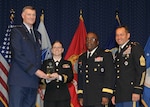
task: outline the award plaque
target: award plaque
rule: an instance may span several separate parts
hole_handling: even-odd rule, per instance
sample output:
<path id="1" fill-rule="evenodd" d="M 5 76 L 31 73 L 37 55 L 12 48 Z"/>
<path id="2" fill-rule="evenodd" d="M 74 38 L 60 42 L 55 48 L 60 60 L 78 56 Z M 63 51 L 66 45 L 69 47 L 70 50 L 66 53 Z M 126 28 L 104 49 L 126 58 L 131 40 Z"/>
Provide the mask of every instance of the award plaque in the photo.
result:
<path id="1" fill-rule="evenodd" d="M 49 62 L 47 66 L 46 67 L 46 72 L 47 74 L 51 74 L 51 73 L 55 72 L 54 66 L 53 62 Z"/>

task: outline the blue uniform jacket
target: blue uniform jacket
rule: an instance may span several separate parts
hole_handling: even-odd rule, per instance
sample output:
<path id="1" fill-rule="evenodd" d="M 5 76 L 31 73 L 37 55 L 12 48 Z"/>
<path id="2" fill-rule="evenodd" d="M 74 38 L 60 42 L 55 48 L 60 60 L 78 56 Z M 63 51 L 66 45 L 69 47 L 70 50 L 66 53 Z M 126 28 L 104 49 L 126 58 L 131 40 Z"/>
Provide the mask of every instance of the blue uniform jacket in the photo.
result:
<path id="1" fill-rule="evenodd" d="M 36 88 L 38 87 L 39 80 L 35 73 L 37 69 L 40 69 L 41 65 L 41 36 L 39 32 L 35 30 L 34 31 L 36 38 L 36 42 L 33 40 L 29 32 L 25 26 L 26 25 L 20 25 L 15 27 L 14 27 L 11 32 L 11 46 L 12 58 L 12 62 L 10 68 L 10 70 L 8 76 L 8 84 L 11 85 L 15 85 L 23 87 L 27 87 Z"/>

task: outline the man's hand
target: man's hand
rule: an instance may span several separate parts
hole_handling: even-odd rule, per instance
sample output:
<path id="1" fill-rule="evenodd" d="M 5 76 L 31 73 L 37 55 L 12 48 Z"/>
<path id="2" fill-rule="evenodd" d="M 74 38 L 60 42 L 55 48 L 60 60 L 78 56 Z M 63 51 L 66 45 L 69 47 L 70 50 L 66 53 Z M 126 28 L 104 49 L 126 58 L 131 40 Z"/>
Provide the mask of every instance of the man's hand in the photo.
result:
<path id="1" fill-rule="evenodd" d="M 113 105 L 115 105 L 115 96 L 113 96 L 111 100 Z"/>
<path id="2" fill-rule="evenodd" d="M 108 105 L 109 99 L 106 97 L 102 97 L 102 101 L 101 104 L 104 105 Z"/>
<path id="3" fill-rule="evenodd" d="M 35 73 L 35 75 L 39 77 L 40 78 L 47 79 L 51 78 L 41 70 L 37 70 Z"/>
<path id="4" fill-rule="evenodd" d="M 40 96 L 41 99 L 44 100 L 44 94 L 41 88 L 38 88 L 38 92 Z"/>
<path id="5" fill-rule="evenodd" d="M 82 107 L 83 105 L 83 98 L 79 98 L 79 102 Z"/>
<path id="6" fill-rule="evenodd" d="M 54 79 L 59 79 L 59 74 L 57 73 L 53 73 L 49 75 L 51 76 L 50 77 Z"/>
<path id="7" fill-rule="evenodd" d="M 140 94 L 137 94 L 133 93 L 132 96 L 132 101 L 136 101 L 135 102 L 140 100 Z"/>

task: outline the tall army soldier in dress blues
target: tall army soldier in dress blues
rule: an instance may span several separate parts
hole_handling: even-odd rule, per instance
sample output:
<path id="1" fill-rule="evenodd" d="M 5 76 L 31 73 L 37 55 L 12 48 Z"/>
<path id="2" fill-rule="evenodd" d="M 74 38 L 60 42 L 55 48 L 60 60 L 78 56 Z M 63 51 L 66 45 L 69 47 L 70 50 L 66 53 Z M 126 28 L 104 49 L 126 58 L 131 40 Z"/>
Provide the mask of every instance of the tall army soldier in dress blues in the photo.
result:
<path id="1" fill-rule="evenodd" d="M 108 106 L 109 101 L 112 96 L 113 92 L 114 83 L 115 77 L 114 73 L 115 73 L 113 62 L 113 58 L 111 52 L 107 50 L 100 49 L 98 45 L 99 45 L 98 35 L 92 32 L 90 32 L 87 34 L 86 41 L 86 45 L 88 50 L 79 57 L 78 64 L 78 94 L 79 104 L 80 102 L 81 106 L 88 107 L 101 107 Z"/>
<path id="2" fill-rule="evenodd" d="M 125 26 L 121 26 L 116 29 L 116 42 L 118 43 L 119 47 L 118 52 L 116 52 L 115 60 L 116 78 L 116 87 L 114 95 L 115 95 L 112 99 L 113 104 L 117 103 L 116 104 L 116 107 L 139 107 L 139 105 L 140 95 L 142 94 L 143 86 L 145 75 L 146 68 L 145 61 L 144 53 L 143 49 L 138 42 L 131 42 L 129 38 L 130 38 L 130 34 L 127 27 Z"/>
<path id="3" fill-rule="evenodd" d="M 41 66 L 41 36 L 39 32 L 37 30 L 33 29 L 33 24 L 35 23 L 36 17 L 36 9 L 31 6 L 25 6 L 22 11 L 22 15 L 23 23 L 22 25 L 19 25 L 13 28 L 11 34 L 11 46 L 12 58 L 12 62 L 10 68 L 9 74 L 8 75 L 9 95 L 9 107 L 35 107 L 36 96 L 37 94 L 37 89 L 39 85 L 39 77 L 42 78 L 47 79 L 49 78 L 44 72 L 40 70 Z M 33 36 L 32 34 L 31 34 L 30 29 L 32 29 Z"/>
<path id="4" fill-rule="evenodd" d="M 67 83 L 71 82 L 73 79 L 73 74 L 72 65 L 70 61 L 65 60 L 62 58 L 62 54 L 64 51 L 64 49 L 61 42 L 59 41 L 55 41 L 52 46 L 52 50 L 51 48 L 52 54 L 52 59 L 45 60 L 42 65 L 42 69 L 50 76 L 50 79 L 47 79 L 46 82 L 46 89 L 44 99 L 44 107 L 70 107 L 70 100 L 71 100 L 68 88 Z"/>

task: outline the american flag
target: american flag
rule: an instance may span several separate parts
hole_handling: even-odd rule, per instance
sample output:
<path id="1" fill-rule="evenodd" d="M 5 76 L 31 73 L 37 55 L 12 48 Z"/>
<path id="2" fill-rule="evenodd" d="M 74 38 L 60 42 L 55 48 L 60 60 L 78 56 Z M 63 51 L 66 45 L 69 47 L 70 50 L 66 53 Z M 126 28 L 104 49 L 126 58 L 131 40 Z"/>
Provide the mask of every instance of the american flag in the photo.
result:
<path id="1" fill-rule="evenodd" d="M 14 20 L 13 22 L 14 14 L 13 16 L 14 11 L 11 10 L 10 23 L 7 28 L 4 39 L 2 46 L 0 48 L 0 100 L 4 106 L 4 107 L 8 107 L 8 90 L 7 81 L 8 73 L 10 68 L 11 58 L 11 54 L 9 46 L 10 48 L 10 34 L 12 27 L 13 29 L 13 24 Z"/>

